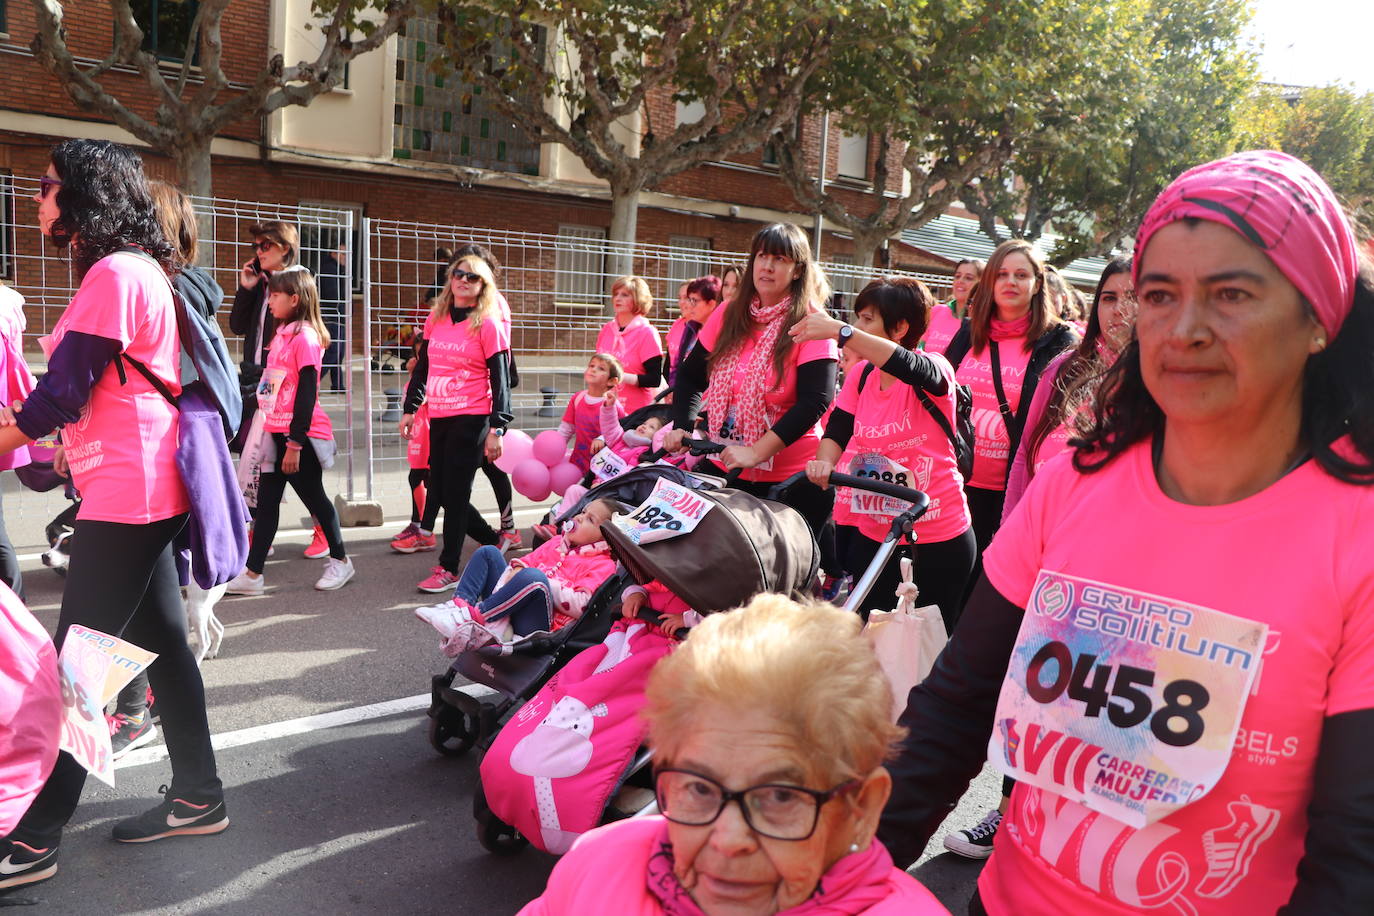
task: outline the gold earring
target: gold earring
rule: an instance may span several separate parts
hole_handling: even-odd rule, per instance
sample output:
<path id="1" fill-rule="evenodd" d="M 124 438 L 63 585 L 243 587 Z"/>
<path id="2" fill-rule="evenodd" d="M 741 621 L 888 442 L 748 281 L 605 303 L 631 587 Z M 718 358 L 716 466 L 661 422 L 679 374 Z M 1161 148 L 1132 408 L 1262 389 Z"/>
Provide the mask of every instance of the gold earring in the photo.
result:
<path id="1" fill-rule="evenodd" d="M 1314 341 L 1316 347 L 1318 351 L 1324 350 L 1326 343 L 1326 338 L 1323 336 L 1318 336 Z"/>

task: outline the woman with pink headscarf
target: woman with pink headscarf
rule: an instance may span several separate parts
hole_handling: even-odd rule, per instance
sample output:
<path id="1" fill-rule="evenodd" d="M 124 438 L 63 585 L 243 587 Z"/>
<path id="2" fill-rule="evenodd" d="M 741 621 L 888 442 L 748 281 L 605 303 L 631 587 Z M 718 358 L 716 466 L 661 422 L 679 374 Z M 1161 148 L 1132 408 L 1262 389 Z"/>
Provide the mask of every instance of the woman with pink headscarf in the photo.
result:
<path id="1" fill-rule="evenodd" d="M 878 832 L 900 866 L 913 861 L 986 759 L 1018 784 L 969 912 L 994 914 L 1137 913 L 1146 909 L 1198 915 L 1374 913 L 1374 772 L 1367 755 L 1374 718 L 1374 331 L 1374 267 L 1359 262 L 1352 227 L 1328 186 L 1307 165 L 1282 153 L 1250 151 L 1189 170 L 1159 196 L 1137 236 L 1134 278 L 1139 307 L 1136 336 L 1107 375 L 1086 438 L 1041 468 L 986 553 L 985 570 L 952 640 L 900 719 L 911 732 L 890 768 L 896 785 Z"/>

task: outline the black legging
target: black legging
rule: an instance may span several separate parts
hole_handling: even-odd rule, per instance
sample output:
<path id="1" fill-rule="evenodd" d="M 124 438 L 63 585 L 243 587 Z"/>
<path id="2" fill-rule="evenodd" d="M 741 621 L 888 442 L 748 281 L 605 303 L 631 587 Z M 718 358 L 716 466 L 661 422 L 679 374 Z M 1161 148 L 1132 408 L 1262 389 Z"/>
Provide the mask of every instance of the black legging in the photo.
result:
<path id="1" fill-rule="evenodd" d="M 422 528 L 432 531 L 440 509 L 444 511 L 443 541 L 438 564 L 456 576 L 465 535 L 476 529 L 474 539 L 482 543 L 495 543 L 496 535 L 470 504 L 473 481 L 484 460 L 485 441 L 489 427 L 488 414 L 430 418 L 430 479 Z"/>
<path id="2" fill-rule="evenodd" d="M 490 461 L 484 461 L 482 471 L 490 483 L 498 505 L 501 530 L 514 529 L 513 506 L 513 493 L 509 475 Z M 419 486 L 427 488 L 430 477 L 429 468 L 411 468 L 408 477 L 408 483 L 412 496 L 412 507 L 411 522 L 427 531 L 433 531 L 440 507 L 426 495 L 425 512 L 421 511 L 420 504 L 413 493 Z M 467 534 L 480 544 L 484 545 L 497 543 L 497 534 L 469 501 Z"/>
<path id="3" fill-rule="evenodd" d="M 76 521 L 55 641 L 59 651 L 70 625 L 79 624 L 123 638 L 158 655 L 147 671 L 158 700 L 173 775 L 168 795 L 198 804 L 219 802 L 224 791 L 217 775 L 206 712 L 203 681 L 187 640 L 186 618 L 171 543 L 188 518 L 185 514 L 143 525 L 86 520 Z M 46 784 L 10 837 L 40 849 L 59 842 L 61 833 L 77 807 L 87 773 L 69 754 L 62 752 Z"/>
<path id="4" fill-rule="evenodd" d="M 500 526 L 502 530 L 514 529 L 513 506 L 513 491 L 510 476 L 491 461 L 483 461 L 482 470 L 492 489 L 497 503 L 500 519 Z"/>
<path id="5" fill-rule="evenodd" d="M 412 498 L 412 504 L 411 523 L 418 526 L 422 525 L 424 518 L 420 498 L 416 496 L 416 490 L 422 487 L 426 489 L 426 495 L 423 501 L 426 508 L 428 504 L 428 488 L 429 472 L 428 468 L 412 468 L 408 475 L 408 484 Z"/>
<path id="6" fill-rule="evenodd" d="M 913 578 L 919 593 L 918 606 L 933 604 L 939 606 L 947 634 L 952 633 L 960 611 L 968 577 L 973 567 L 976 554 L 975 536 L 971 527 L 951 540 L 931 543 L 917 542 L 913 564 Z M 895 606 L 895 591 L 901 580 L 900 557 L 912 555 L 911 546 L 900 546 L 879 575 L 860 613 L 867 621 L 868 609 Z M 879 543 L 857 531 L 848 541 L 846 568 L 857 581 L 877 554 Z"/>
<path id="7" fill-rule="evenodd" d="M 983 570 L 982 556 L 999 528 L 1005 500 L 1005 491 L 985 489 L 965 486 L 965 494 L 968 502 L 977 548 L 977 557 L 959 605 L 961 609 L 968 599 Z"/>
<path id="8" fill-rule="evenodd" d="M 299 469 L 292 475 L 280 471 L 282 459 L 287 455 L 285 434 L 272 433 L 277 456 L 273 471 L 262 473 L 260 477 L 252 541 L 246 566 L 252 573 L 261 574 L 278 528 L 281 501 L 288 483 L 314 518 L 322 530 L 329 545 L 331 557 L 342 561 L 347 555 L 342 539 L 338 517 L 332 502 L 323 487 L 323 471 L 313 447 L 309 444 L 299 450 L 300 458 Z"/>

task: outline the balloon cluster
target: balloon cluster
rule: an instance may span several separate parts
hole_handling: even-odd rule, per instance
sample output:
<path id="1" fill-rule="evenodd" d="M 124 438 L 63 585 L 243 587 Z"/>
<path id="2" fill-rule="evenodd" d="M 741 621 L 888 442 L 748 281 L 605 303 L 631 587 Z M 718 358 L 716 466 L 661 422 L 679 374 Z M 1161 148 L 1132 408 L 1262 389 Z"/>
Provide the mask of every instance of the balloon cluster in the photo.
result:
<path id="1" fill-rule="evenodd" d="M 557 430 L 545 430 L 532 439 L 523 431 L 511 429 L 504 435 L 502 456 L 495 462 L 498 467 L 511 475 L 513 486 L 519 493 L 535 502 L 543 502 L 553 493 L 562 496 L 568 488 L 581 480 L 583 472 L 567 460 L 567 442 Z"/>

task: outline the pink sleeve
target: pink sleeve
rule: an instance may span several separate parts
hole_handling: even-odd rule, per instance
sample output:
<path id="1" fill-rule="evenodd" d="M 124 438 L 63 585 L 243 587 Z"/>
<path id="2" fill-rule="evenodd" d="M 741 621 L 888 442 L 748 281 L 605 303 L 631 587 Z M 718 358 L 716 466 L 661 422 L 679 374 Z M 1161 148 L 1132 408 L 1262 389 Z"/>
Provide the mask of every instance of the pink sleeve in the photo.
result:
<path id="1" fill-rule="evenodd" d="M 616 333 L 615 326 L 615 319 L 613 318 L 605 324 L 604 324 L 598 333 L 595 346 L 596 352 L 609 352 L 612 348 L 610 342 L 614 338 L 608 336 Z"/>
<path id="2" fill-rule="evenodd" d="M 800 365 L 809 362 L 823 360 L 838 360 L 838 343 L 833 339 L 806 341 L 797 347 L 796 365 Z"/>
<path id="3" fill-rule="evenodd" d="M 569 400 L 561 419 L 564 423 L 575 424 L 576 412 L 575 406 L 581 392 L 574 394 Z"/>
<path id="4" fill-rule="evenodd" d="M 870 365 L 867 361 L 860 361 L 847 372 L 839 394 L 833 403 L 833 408 L 842 410 L 854 416 L 857 411 L 860 380 L 866 367 Z"/>
<path id="5" fill-rule="evenodd" d="M 619 423 L 620 411 L 618 410 L 619 402 L 613 407 L 608 401 L 603 400 L 599 408 L 599 419 L 602 438 L 609 447 L 619 444 L 624 436 L 624 432 Z"/>
<path id="6" fill-rule="evenodd" d="M 1328 697 L 1325 712 L 1328 716 L 1355 710 L 1374 708 L 1374 574 L 1369 569 L 1367 551 L 1355 549 L 1345 552 L 1349 559 L 1350 575 L 1356 583 L 1344 623 L 1341 641 L 1336 653 L 1328 685 Z"/>
<path id="7" fill-rule="evenodd" d="M 425 340 L 429 340 L 431 337 L 431 333 L 434 317 L 432 312 L 427 312 L 424 319 L 422 335 Z"/>
<path id="8" fill-rule="evenodd" d="M 488 319 L 482 323 L 479 332 L 484 357 L 488 359 L 497 354 L 510 349 L 509 340 L 503 323 L 498 319 Z"/>
<path id="9" fill-rule="evenodd" d="M 704 324 L 698 335 L 698 343 L 708 351 L 714 352 L 727 306 L 722 306 L 715 309 Z"/>
<path id="10" fill-rule="evenodd" d="M 101 261 L 91 268 L 66 310 L 63 319 L 67 331 L 74 331 L 118 341 L 124 349 L 130 346 L 145 315 L 148 290 L 143 281 L 155 279 L 149 270 L 140 270 L 141 263 L 123 264 L 118 262 L 131 260 L 133 256 L 116 255 Z"/>
<path id="11" fill-rule="evenodd" d="M 645 323 L 636 333 L 635 348 L 635 353 L 641 364 L 654 357 L 663 355 L 662 341 L 658 331 L 652 324 Z"/>
<path id="12" fill-rule="evenodd" d="M 1028 452 L 1029 434 L 1035 430 L 1047 411 L 1051 396 L 1058 383 L 1059 373 L 1072 351 L 1067 351 L 1050 363 L 1037 386 L 1022 428 L 1024 432 L 1019 444 L 1008 474 L 1002 518 L 1003 525 L 1021 498 L 1031 479 L 1031 463 Z"/>

